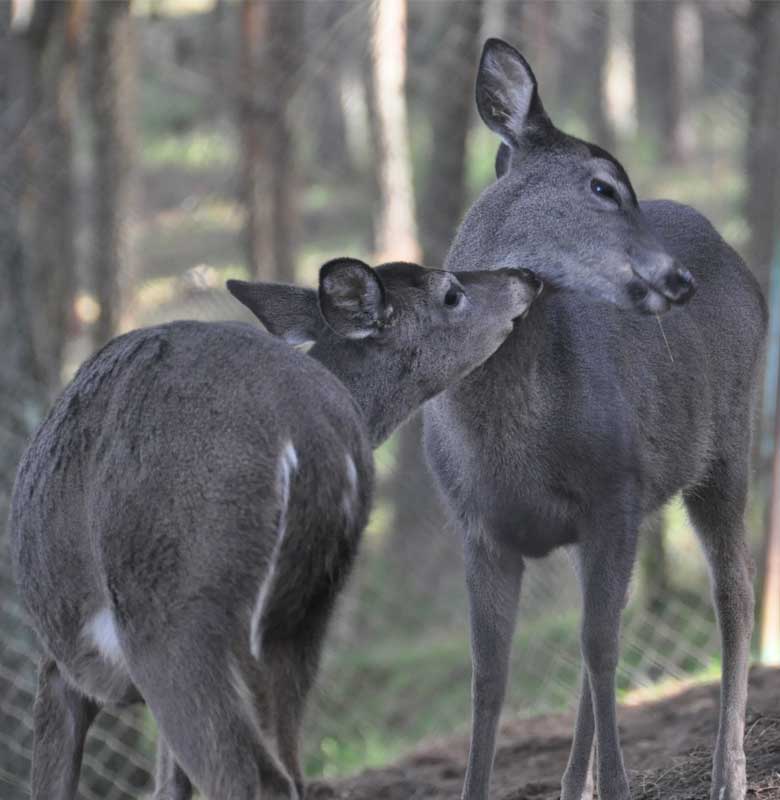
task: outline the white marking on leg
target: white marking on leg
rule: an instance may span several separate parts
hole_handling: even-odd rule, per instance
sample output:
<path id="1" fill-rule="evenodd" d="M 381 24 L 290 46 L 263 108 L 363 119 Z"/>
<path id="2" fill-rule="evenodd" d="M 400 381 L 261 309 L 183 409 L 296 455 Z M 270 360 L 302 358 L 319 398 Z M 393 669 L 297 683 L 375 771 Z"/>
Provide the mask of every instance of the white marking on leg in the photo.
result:
<path id="1" fill-rule="evenodd" d="M 124 660 L 113 615 L 110 608 L 104 607 L 93 616 L 86 624 L 84 630 L 86 636 L 106 660 L 116 664 L 123 664 Z"/>
<path id="2" fill-rule="evenodd" d="M 351 519 L 353 515 L 354 506 L 356 502 L 358 493 L 358 478 L 356 466 L 351 455 L 346 453 L 346 470 L 348 486 L 342 499 L 342 509 L 344 514 L 347 519 Z"/>
<path id="3" fill-rule="evenodd" d="M 298 468 L 298 457 L 292 442 L 288 441 L 284 447 L 277 463 L 277 481 L 276 485 L 279 504 L 279 514 L 276 540 L 269 561 L 266 573 L 261 583 L 252 615 L 250 625 L 250 651 L 254 658 L 259 659 L 262 639 L 262 620 L 268 598 L 274 582 L 282 547 L 287 531 L 287 517 L 290 493 L 290 486 L 292 474 Z"/>

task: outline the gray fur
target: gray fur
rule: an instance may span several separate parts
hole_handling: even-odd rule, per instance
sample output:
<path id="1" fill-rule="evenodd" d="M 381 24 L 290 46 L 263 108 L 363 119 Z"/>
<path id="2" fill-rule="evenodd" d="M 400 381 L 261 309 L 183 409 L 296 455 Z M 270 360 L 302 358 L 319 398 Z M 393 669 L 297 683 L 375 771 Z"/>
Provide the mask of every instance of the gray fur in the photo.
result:
<path id="1" fill-rule="evenodd" d="M 527 272 L 511 270 L 454 275 L 405 264 L 386 265 L 375 271 L 360 262 L 343 259 L 323 266 L 319 291 L 231 281 L 229 288 L 279 336 L 314 343 L 309 355 L 253 326 L 235 323 L 178 322 L 132 332 L 113 340 L 83 365 L 38 430 L 21 461 L 12 501 L 10 528 L 13 561 L 21 596 L 44 648 L 36 706 L 32 800 L 70 800 L 75 797 L 84 737 L 100 705 L 146 701 L 159 725 L 156 800 L 188 800 L 195 786 L 211 800 L 259 800 L 302 797 L 304 787 L 297 754 L 301 718 L 336 595 L 348 575 L 369 510 L 373 479 L 372 448 L 419 405 L 496 352 L 537 293 L 538 281 Z M 444 302 L 451 291 L 462 296 L 457 308 Z"/>
<path id="2" fill-rule="evenodd" d="M 472 374 L 425 406 L 425 438 L 429 461 L 465 535 L 467 581 L 471 602 L 474 712 L 471 748 L 463 798 L 486 800 L 524 561 L 570 544 L 583 591 L 583 689 L 570 761 L 563 779 L 562 800 L 591 798 L 588 778 L 595 734 L 599 796 L 604 800 L 628 800 L 629 790 L 618 741 L 614 689 L 620 618 L 635 557 L 640 521 L 681 490 L 711 566 L 714 594 L 723 640 L 723 688 L 721 718 L 713 766 L 712 800 L 743 800 L 746 783 L 742 743 L 753 605 L 750 563 L 743 524 L 755 387 L 766 332 L 767 312 L 756 282 L 738 255 L 697 211 L 667 200 L 638 204 L 625 171 L 608 153 L 557 131 L 544 113 L 531 70 L 511 46 L 491 39 L 486 45 L 476 93 L 481 115 L 504 139 L 497 160 L 498 178 L 468 211 L 448 256 L 447 267 L 457 272 L 471 263 L 520 263 L 537 271 L 549 288 L 499 352 Z M 508 76 L 528 83 L 534 96 L 518 110 L 501 107 L 502 99 L 526 96 L 497 84 Z M 611 182 L 620 205 L 593 193 L 592 178 Z M 661 320 L 641 312 L 668 311 Z"/>

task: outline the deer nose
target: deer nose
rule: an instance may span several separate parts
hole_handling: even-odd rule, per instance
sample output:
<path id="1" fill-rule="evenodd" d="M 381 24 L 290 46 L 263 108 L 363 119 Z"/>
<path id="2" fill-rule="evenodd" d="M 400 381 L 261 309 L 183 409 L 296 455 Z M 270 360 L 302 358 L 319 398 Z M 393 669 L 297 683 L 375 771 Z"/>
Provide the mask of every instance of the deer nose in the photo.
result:
<path id="1" fill-rule="evenodd" d="M 683 304 L 689 301 L 695 292 L 696 286 L 693 277 L 689 271 L 682 269 L 676 269 L 667 276 L 664 282 L 664 294 L 670 301 L 676 304 Z"/>

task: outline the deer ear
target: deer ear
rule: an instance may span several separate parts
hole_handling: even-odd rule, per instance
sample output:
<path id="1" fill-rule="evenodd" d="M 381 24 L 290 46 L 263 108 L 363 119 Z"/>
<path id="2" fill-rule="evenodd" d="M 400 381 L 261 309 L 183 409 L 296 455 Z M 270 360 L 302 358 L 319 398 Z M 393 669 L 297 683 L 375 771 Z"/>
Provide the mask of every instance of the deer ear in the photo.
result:
<path id="1" fill-rule="evenodd" d="M 529 65 L 518 51 L 507 43 L 499 39 L 491 38 L 485 42 L 479 67 L 476 88 L 476 98 L 479 114 L 487 126 L 501 137 L 510 148 L 517 147 L 528 128 L 542 127 L 550 123 L 539 97 L 536 79 Z"/>
<path id="2" fill-rule="evenodd" d="M 361 339 L 376 335 L 384 326 L 393 310 L 387 302 L 385 289 L 377 272 L 363 262 L 355 259 L 341 258 L 326 263 L 320 270 L 319 293 L 320 311 L 328 326 L 338 335 L 352 339 Z"/>
<path id="3" fill-rule="evenodd" d="M 270 333 L 284 339 L 292 344 L 300 344 L 316 340 L 324 332 L 324 327 L 318 306 L 317 292 L 311 289 L 272 283 L 253 283 L 237 280 L 228 280 L 226 285 L 229 292 L 254 313 Z"/>
<path id="4" fill-rule="evenodd" d="M 497 179 L 502 177 L 511 167 L 512 152 L 511 148 L 502 142 L 500 145 L 496 155 L 495 164 L 495 171 Z"/>

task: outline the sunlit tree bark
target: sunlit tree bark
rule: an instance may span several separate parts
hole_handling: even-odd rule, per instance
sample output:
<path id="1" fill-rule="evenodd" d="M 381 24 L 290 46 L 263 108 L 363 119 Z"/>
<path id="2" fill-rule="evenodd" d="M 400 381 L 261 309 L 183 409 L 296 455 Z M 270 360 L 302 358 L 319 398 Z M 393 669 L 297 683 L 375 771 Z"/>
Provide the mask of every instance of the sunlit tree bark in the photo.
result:
<path id="1" fill-rule="evenodd" d="M 377 162 L 381 203 L 377 225 L 377 259 L 420 261 L 420 251 L 417 239 L 405 94 L 407 0 L 378 0 L 373 35 L 373 77 L 375 94 L 378 148 L 375 156 Z"/>

